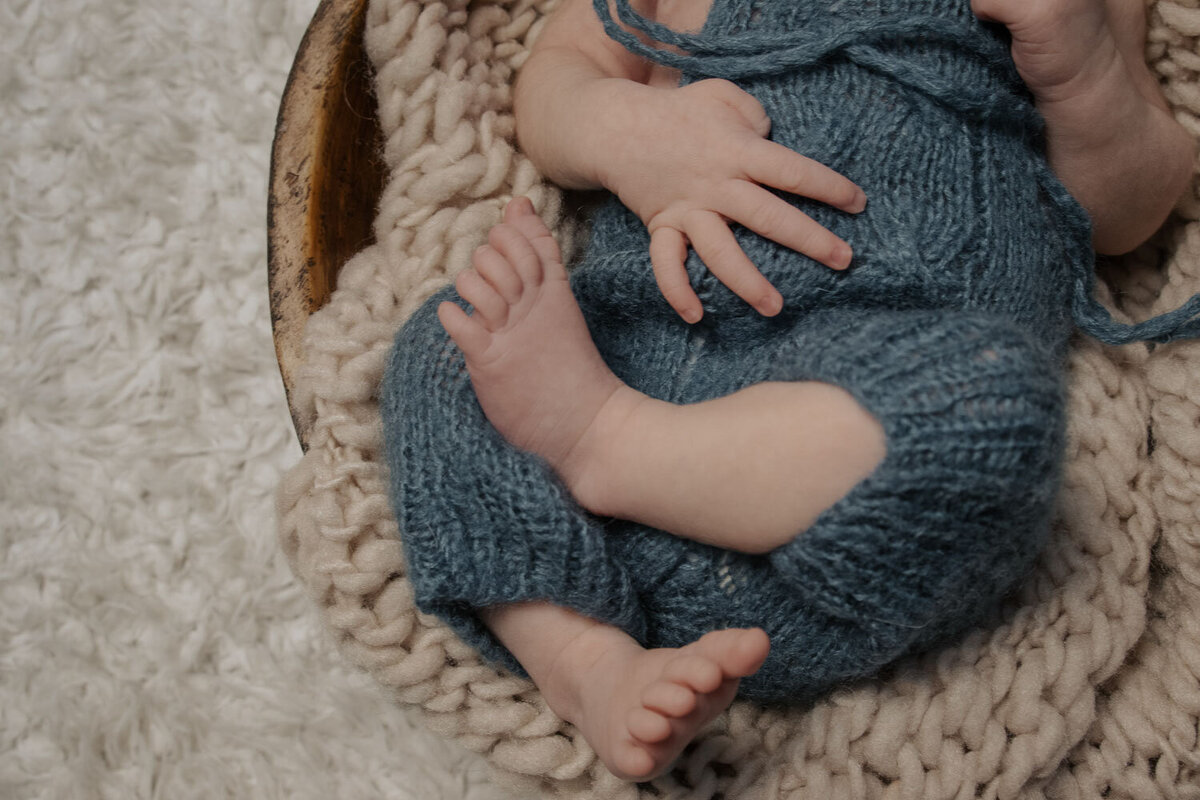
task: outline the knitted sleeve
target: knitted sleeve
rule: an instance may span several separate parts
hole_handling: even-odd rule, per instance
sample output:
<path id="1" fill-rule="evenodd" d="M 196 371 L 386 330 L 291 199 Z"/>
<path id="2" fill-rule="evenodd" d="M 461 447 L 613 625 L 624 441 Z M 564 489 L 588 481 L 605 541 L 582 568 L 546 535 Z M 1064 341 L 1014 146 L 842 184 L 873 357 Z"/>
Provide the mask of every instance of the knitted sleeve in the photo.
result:
<path id="1" fill-rule="evenodd" d="M 382 385 L 380 402 L 392 501 L 418 607 L 441 618 L 485 657 L 523 673 L 517 662 L 481 622 L 476 610 L 489 605 L 544 599 L 617 626 L 638 638 L 646 626 L 627 572 L 617 562 L 599 520 L 581 509 L 545 462 L 508 444 L 492 427 L 479 407 L 461 354 L 445 333 L 435 315 L 437 305 L 447 299 L 469 308 L 450 287 L 431 298 L 398 333 Z"/>

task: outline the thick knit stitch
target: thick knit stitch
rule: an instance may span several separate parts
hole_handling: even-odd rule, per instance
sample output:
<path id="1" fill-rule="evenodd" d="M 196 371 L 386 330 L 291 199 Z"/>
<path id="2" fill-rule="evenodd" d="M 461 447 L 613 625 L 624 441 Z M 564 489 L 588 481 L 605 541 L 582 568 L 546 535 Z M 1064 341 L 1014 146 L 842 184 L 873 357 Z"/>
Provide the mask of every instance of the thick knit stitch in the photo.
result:
<path id="1" fill-rule="evenodd" d="M 745 696 L 767 701 L 803 701 L 841 681 L 870 675 L 903 654 L 932 644 L 984 619 L 1029 568 L 1048 530 L 1062 447 L 1061 364 L 1073 323 L 1108 342 L 1195 335 L 1196 302 L 1133 328 L 1117 325 L 1093 299 L 1088 217 L 1050 172 L 1042 154 L 1041 123 L 1010 62 L 1002 33 L 975 20 L 967 0 L 875 0 L 799 3 L 788 0 L 717 0 L 699 37 L 680 36 L 638 19 L 618 0 L 623 19 L 692 56 L 651 49 L 614 26 L 602 0 L 595 4 L 611 35 L 636 52 L 682 69 L 684 83 L 712 76 L 731 78 L 760 101 L 773 121 L 772 139 L 832 167 L 863 186 L 871 205 L 856 217 L 781 193 L 854 247 L 855 265 L 837 273 L 740 227 L 734 233 L 750 258 L 784 295 L 785 311 L 774 319 L 758 316 L 710 275 L 693 253 L 687 267 L 707 314 L 696 327 L 682 323 L 658 293 L 648 258 L 648 237 L 641 222 L 613 198 L 595 216 L 588 250 L 571 278 L 600 353 L 621 379 L 649 395 L 677 403 L 701 402 L 764 380 L 821 380 L 844 387 L 882 422 L 888 453 L 878 469 L 789 544 L 761 558 L 712 548 L 631 523 L 594 518 L 578 507 L 544 462 L 508 446 L 481 414 L 460 355 L 439 325 L 433 310 L 445 298 L 462 302 L 450 288 L 434 296 L 400 331 L 383 386 L 381 404 L 395 507 L 419 606 L 440 616 L 488 657 L 521 669 L 476 617 L 477 608 L 498 603 L 544 598 L 623 628 L 647 646 L 677 646 L 715 627 L 762 625 L 773 641 L 764 669 L 741 685 Z"/>

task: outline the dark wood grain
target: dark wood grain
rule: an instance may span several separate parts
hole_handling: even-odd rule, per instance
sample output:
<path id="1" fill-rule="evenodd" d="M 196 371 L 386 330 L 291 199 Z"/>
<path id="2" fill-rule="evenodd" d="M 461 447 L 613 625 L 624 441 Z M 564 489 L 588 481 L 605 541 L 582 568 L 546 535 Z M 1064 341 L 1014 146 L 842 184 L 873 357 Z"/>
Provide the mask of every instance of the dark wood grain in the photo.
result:
<path id="1" fill-rule="evenodd" d="M 327 303 L 342 264 L 372 241 L 371 228 L 383 184 L 382 141 L 372 89 L 372 73 L 362 44 L 367 0 L 322 0 L 298 49 L 281 102 L 273 146 L 268 207 L 268 276 L 275 349 L 293 421 L 302 447 L 306 448 L 311 421 L 298 411 L 294 399 L 294 379 L 300 364 L 303 329 L 309 315 Z"/>

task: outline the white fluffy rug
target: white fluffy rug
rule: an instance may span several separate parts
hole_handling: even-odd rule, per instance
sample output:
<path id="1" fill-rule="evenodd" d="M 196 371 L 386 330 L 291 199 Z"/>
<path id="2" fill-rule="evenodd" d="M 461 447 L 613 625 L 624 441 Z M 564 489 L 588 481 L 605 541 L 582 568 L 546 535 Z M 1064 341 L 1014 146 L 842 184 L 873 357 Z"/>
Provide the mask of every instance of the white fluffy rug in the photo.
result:
<path id="1" fill-rule="evenodd" d="M 273 356 L 266 292 L 265 223 L 269 151 L 279 94 L 315 0 L 3 0 L 0 4 L 0 364 L 0 798 L 419 798 L 423 800 L 499 800 L 475 756 L 422 730 L 369 679 L 343 665 L 276 546 L 273 493 L 280 475 L 299 458 Z"/>

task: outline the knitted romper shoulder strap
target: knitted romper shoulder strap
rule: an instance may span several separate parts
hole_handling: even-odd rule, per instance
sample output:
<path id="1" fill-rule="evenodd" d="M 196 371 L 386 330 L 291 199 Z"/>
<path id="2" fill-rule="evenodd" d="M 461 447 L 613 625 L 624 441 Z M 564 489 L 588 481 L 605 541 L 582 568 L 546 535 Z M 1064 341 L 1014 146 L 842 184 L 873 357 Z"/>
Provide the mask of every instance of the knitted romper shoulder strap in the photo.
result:
<path id="1" fill-rule="evenodd" d="M 801 32 L 750 31 L 727 35 L 696 35 L 677 32 L 639 15 L 626 0 L 614 0 L 620 21 L 658 42 L 685 50 L 688 56 L 646 45 L 615 22 L 605 0 L 593 0 L 593 6 L 608 35 L 633 53 L 691 76 L 732 80 L 777 74 L 816 64 L 834 55 L 845 57 L 966 115 L 998 124 L 1018 125 L 1040 133 L 1045 124 L 1031 104 L 1017 100 L 1024 87 L 1000 38 L 981 35 L 980 30 L 943 17 L 902 14 L 869 17 L 826 15 Z M 1071 220 L 1076 241 L 1071 243 L 1073 283 L 1072 314 L 1080 330 L 1111 346 L 1140 341 L 1165 342 L 1200 337 L 1200 294 L 1195 295 L 1178 308 L 1137 324 L 1119 324 L 1094 296 L 1095 274 L 1091 246 L 1091 222 L 1083 208 L 1078 205 L 1044 162 L 1037 162 L 1040 186 L 1063 216 Z M 999 74 L 1010 88 L 1008 93 L 973 92 L 947 82 L 941 76 L 908 60 L 895 57 L 877 43 L 904 40 L 934 41 L 969 52 Z"/>

